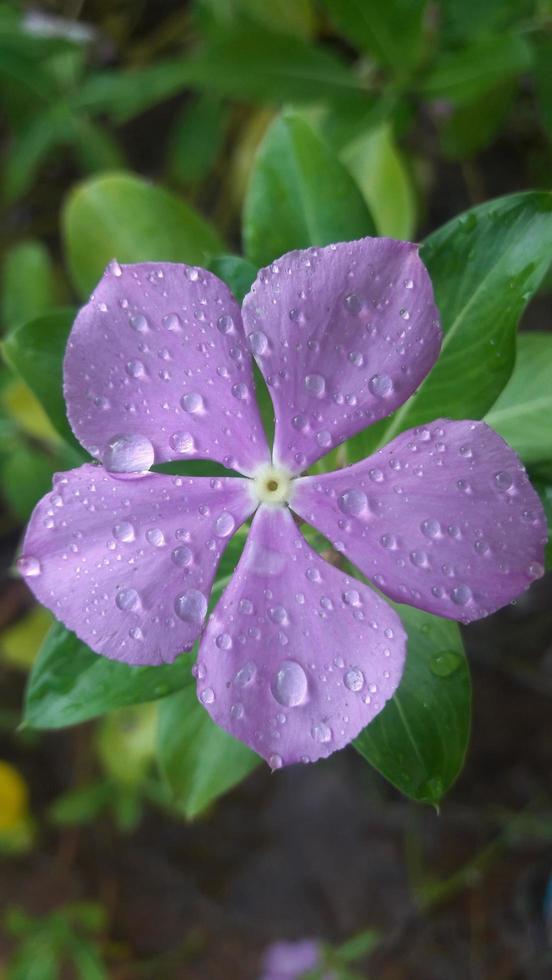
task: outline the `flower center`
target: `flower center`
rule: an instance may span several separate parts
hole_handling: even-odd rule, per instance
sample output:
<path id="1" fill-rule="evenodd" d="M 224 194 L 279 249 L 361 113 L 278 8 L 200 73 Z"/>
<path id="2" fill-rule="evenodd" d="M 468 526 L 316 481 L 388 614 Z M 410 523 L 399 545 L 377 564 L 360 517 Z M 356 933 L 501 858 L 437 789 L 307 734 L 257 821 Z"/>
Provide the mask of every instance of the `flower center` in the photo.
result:
<path id="1" fill-rule="evenodd" d="M 284 468 L 266 464 L 258 469 L 251 481 L 251 492 L 256 502 L 274 505 L 283 505 L 289 501 L 292 490 L 292 483 L 291 474 Z"/>

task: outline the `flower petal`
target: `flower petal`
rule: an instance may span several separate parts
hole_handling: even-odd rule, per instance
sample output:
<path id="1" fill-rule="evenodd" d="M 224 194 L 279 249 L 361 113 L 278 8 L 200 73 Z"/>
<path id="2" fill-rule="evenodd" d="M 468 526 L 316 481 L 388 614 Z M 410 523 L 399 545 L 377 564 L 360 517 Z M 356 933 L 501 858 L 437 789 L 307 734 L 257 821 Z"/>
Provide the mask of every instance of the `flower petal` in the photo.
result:
<path id="1" fill-rule="evenodd" d="M 351 579 L 318 556 L 306 543 L 287 508 L 261 507 L 255 516 L 246 546 L 232 579 L 208 622 L 197 661 L 198 695 L 216 723 L 262 755 L 273 768 L 299 761 L 313 761 L 347 745 L 381 710 L 400 682 L 405 656 L 405 634 L 398 616 L 371 588 Z"/>
<path id="2" fill-rule="evenodd" d="M 99 456 L 108 469 L 115 471 L 145 470 L 153 463 L 181 459 L 211 459 L 248 474 L 270 458 L 255 399 L 251 357 L 245 341 L 239 306 L 224 283 L 203 269 L 172 263 L 149 263 L 120 266 L 114 261 L 107 269 L 90 300 L 79 313 L 69 337 L 64 366 L 65 395 L 70 423 L 79 441 L 95 456 Z"/>
<path id="3" fill-rule="evenodd" d="M 289 253 L 260 272 L 242 307 L 244 326 L 251 347 L 270 390 L 276 413 L 274 460 L 298 472 L 361 429 L 392 412 L 410 396 L 434 364 L 440 349 L 441 332 L 430 279 L 414 244 L 384 238 L 368 239 Z"/>
<path id="4" fill-rule="evenodd" d="M 314 525 L 391 598 L 451 619 L 468 622 L 490 614 L 522 593 L 542 573 L 546 525 L 542 506 L 516 453 L 483 422 L 438 420 L 427 426 L 404 432 L 373 456 L 343 470 L 297 480 L 291 506 L 305 520 Z"/>
<path id="5" fill-rule="evenodd" d="M 210 592 L 219 559 L 230 537 L 255 509 L 245 480 L 237 478 L 216 479 L 175 477 L 153 474 L 135 479 L 116 479 L 97 466 L 89 464 L 55 477 L 53 491 L 39 502 L 30 520 L 18 566 L 37 598 L 97 653 L 132 664 L 159 664 L 173 661 L 180 652 L 190 649 L 203 626 Z"/>

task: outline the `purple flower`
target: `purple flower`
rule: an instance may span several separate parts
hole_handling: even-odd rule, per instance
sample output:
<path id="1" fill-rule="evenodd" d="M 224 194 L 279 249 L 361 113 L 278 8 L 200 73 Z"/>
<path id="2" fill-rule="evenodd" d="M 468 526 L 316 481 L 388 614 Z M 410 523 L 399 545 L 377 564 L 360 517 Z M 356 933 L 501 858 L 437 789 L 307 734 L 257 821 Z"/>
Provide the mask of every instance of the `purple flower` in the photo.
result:
<path id="1" fill-rule="evenodd" d="M 295 941 L 281 941 L 273 943 L 268 947 L 263 958 L 262 971 L 259 980 L 299 980 L 307 974 L 322 967 L 322 944 L 316 939 L 303 939 Z M 334 972 L 326 972 L 319 980 L 336 980 Z"/>
<path id="2" fill-rule="evenodd" d="M 319 557 L 306 542 L 292 513 L 314 525 L 387 596 L 463 623 L 487 615 L 517 597 L 542 571 L 545 523 L 541 505 L 516 454 L 483 422 L 439 420 L 402 434 L 374 455 L 345 469 L 316 476 L 298 476 L 326 452 L 402 405 L 428 373 L 439 353 L 441 332 L 430 280 L 415 245 L 391 239 L 368 239 L 290 253 L 260 272 L 241 309 L 225 285 L 205 269 L 173 264 L 111 265 L 73 326 L 65 358 L 65 394 L 70 422 L 80 442 L 104 465 L 87 464 L 60 476 L 32 514 L 19 566 L 37 597 L 98 653 L 135 665 L 169 663 L 202 634 L 196 669 L 199 698 L 216 722 L 263 756 L 273 768 L 299 761 L 313 761 L 346 745 L 379 713 L 400 683 L 407 641 L 398 615 L 376 592 Z M 206 622 L 208 600 L 219 559 L 232 534 L 253 514 L 253 521 L 243 555 L 217 607 Z M 147 472 L 154 462 L 212 459 L 242 473 L 243 477 L 178 477 Z M 277 421 L 272 461 L 256 406 L 251 351 L 270 389 Z"/>

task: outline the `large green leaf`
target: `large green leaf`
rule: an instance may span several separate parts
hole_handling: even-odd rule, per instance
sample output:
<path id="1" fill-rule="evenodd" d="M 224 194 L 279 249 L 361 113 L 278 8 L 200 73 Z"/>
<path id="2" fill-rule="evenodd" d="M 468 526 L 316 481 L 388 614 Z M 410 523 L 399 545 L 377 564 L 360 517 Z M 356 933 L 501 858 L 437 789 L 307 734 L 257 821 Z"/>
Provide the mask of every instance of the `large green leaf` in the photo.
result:
<path id="1" fill-rule="evenodd" d="M 63 216 L 63 230 L 68 263 L 73 278 L 81 293 L 86 296 L 93 289 L 110 259 L 115 258 L 124 263 L 147 261 L 171 261 L 205 265 L 211 255 L 225 250 L 215 230 L 185 202 L 166 191 L 130 174 L 122 173 L 89 179 L 72 191 L 65 205 Z"/>
<path id="2" fill-rule="evenodd" d="M 22 324 L 8 335 L 2 346 L 3 352 L 9 364 L 16 370 L 41 403 L 57 432 L 82 455 L 82 451 L 74 436 L 67 420 L 62 388 L 62 370 L 63 358 L 68 336 L 75 314 L 73 309 L 60 309 Z"/>
<path id="3" fill-rule="evenodd" d="M 173 664 L 153 667 L 134 667 L 97 655 L 61 624 L 56 622 L 46 637 L 33 668 L 26 693 L 23 720 L 26 726 L 39 729 L 54 729 L 76 724 L 103 714 L 112 709 L 161 698 L 191 683 L 191 656 L 180 656 Z"/>
<path id="4" fill-rule="evenodd" d="M 407 75 L 420 58 L 423 38 L 422 31 L 426 0 L 344 0 L 324 0 L 336 25 L 355 47 L 364 49 L 376 57 L 378 61 L 392 68 L 395 74 L 400 78 Z"/>
<path id="5" fill-rule="evenodd" d="M 362 132 L 341 151 L 340 158 L 354 177 L 369 207 L 380 235 L 409 240 L 413 237 L 416 218 L 416 199 L 409 173 L 393 138 L 391 127 L 387 123 Z"/>
<path id="6" fill-rule="evenodd" d="M 253 264 L 239 256 L 225 255 L 212 259 L 209 265 L 210 270 L 227 284 L 235 297 L 241 303 L 256 277 L 257 269 Z"/>
<path id="7" fill-rule="evenodd" d="M 508 383 L 484 419 L 518 452 L 526 464 L 530 464 L 552 459 L 552 335 L 548 333 L 526 332 L 519 335 L 515 367 Z"/>
<path id="8" fill-rule="evenodd" d="M 493 404 L 510 376 L 515 358 L 516 329 L 522 312 L 538 288 L 549 264 L 552 245 L 552 193 L 529 192 L 509 196 L 486 203 L 459 216 L 429 236 L 421 248 L 421 256 L 430 272 L 441 317 L 444 339 L 439 360 L 417 392 L 389 418 L 368 428 L 355 439 L 351 451 L 351 458 L 358 458 L 375 449 L 406 429 L 438 417 L 479 419 L 483 417 Z"/>
<path id="9" fill-rule="evenodd" d="M 200 704 L 194 687 L 189 687 L 164 700 L 159 709 L 158 759 L 162 773 L 174 795 L 174 803 L 188 819 L 192 819 L 203 811 L 214 800 L 240 781 L 260 763 L 260 758 L 250 749 L 214 724 L 204 707 Z"/>
<path id="10" fill-rule="evenodd" d="M 271 125 L 260 148 L 245 201 L 244 218 L 244 239 L 247 256 L 258 265 L 265 265 L 288 250 L 358 238 L 375 233 L 374 223 L 360 191 L 349 173 L 303 118 L 291 112 L 286 112 Z"/>
<path id="11" fill-rule="evenodd" d="M 354 744 L 358 751 L 395 786 L 409 797 L 420 802 L 437 804 L 452 784 L 462 768 L 469 737 L 471 712 L 471 692 L 469 670 L 457 624 L 407 606 L 396 606 L 408 635 L 408 654 L 405 672 L 396 694 L 371 724 L 359 735 Z"/>

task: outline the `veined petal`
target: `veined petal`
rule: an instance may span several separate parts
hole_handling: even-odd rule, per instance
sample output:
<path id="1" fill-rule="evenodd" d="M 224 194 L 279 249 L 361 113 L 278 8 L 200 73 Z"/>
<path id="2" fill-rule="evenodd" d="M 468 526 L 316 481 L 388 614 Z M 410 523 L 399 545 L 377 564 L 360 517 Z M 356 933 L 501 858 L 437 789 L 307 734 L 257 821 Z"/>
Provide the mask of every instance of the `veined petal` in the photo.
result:
<path id="1" fill-rule="evenodd" d="M 171 663 L 180 652 L 190 649 L 203 627 L 212 584 L 221 554 L 233 533 L 249 517 L 254 508 L 246 480 L 173 477 L 155 474 L 133 479 L 116 479 L 97 466 L 89 464 L 55 477 L 53 492 L 45 496 L 37 505 L 30 520 L 18 566 L 38 600 L 94 650 L 110 658 L 137 665 Z"/>
<path id="2" fill-rule="evenodd" d="M 543 571 L 546 522 L 540 501 L 517 454 L 483 422 L 439 420 L 427 426 L 404 432 L 376 454 L 343 470 L 297 480 L 291 505 L 298 515 L 316 527 L 385 593 L 398 601 L 465 623 L 488 615 L 520 595 Z"/>
<path id="3" fill-rule="evenodd" d="M 294 762 L 313 761 L 347 745 L 381 710 L 396 689 L 402 674 L 406 647 L 404 630 L 396 613 L 370 588 L 350 578 L 318 556 L 307 544 L 288 509 L 262 506 L 255 516 L 246 546 L 232 579 L 208 621 L 197 661 L 198 695 L 216 723 L 262 755 L 273 769 Z"/>
<path id="4" fill-rule="evenodd" d="M 269 387 L 276 414 L 274 461 L 298 472 L 360 430 L 394 411 L 410 396 L 434 364 L 440 350 L 441 332 L 430 279 L 415 245 L 386 238 L 367 238 L 316 249 L 290 252 L 260 272 L 242 306 L 244 327 L 253 353 Z"/>
<path id="5" fill-rule="evenodd" d="M 79 312 L 69 338 L 64 365 L 64 385 L 69 421 L 79 441 L 111 471 L 147 470 L 153 463 L 184 459 L 212 459 L 248 475 L 270 458 L 255 399 L 251 357 L 245 341 L 239 306 L 225 284 L 211 273 L 195 267 L 169 263 L 147 263 L 121 266 L 114 262 L 109 265 L 89 302 Z"/>

